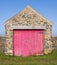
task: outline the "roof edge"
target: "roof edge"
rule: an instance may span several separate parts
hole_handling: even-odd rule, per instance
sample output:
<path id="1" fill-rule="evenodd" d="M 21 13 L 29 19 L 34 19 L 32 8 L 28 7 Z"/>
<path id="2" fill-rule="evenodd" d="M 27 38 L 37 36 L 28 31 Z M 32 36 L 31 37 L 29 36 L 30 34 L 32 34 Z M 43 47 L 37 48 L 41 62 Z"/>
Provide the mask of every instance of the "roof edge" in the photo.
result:
<path id="1" fill-rule="evenodd" d="M 27 8 L 31 9 L 33 11 L 39 16 L 44 19 L 49 23 L 52 25 L 51 21 L 49 20 L 45 17 L 40 14 L 33 8 L 29 5 L 27 5 L 27 6 L 15 15 L 14 15 L 9 19 L 5 22 L 5 26 L 7 24 L 9 20 L 10 20 L 21 12 L 23 12 L 21 11 Z"/>

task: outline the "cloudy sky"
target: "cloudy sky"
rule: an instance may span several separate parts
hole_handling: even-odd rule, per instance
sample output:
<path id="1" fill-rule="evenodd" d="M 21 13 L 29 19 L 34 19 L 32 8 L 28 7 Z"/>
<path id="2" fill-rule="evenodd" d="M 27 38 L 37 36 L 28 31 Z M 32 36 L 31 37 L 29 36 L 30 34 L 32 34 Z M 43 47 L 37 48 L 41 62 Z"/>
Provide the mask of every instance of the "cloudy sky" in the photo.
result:
<path id="1" fill-rule="evenodd" d="M 53 25 L 52 30 L 52 36 L 57 36 L 57 0 L 0 0 L 0 36 L 4 36 L 5 34 L 5 29 L 4 25 L 5 21 L 6 21 L 10 18 L 15 15 L 24 8 L 28 5 L 29 5 L 39 13 L 43 16 L 50 20 L 51 21 Z"/>

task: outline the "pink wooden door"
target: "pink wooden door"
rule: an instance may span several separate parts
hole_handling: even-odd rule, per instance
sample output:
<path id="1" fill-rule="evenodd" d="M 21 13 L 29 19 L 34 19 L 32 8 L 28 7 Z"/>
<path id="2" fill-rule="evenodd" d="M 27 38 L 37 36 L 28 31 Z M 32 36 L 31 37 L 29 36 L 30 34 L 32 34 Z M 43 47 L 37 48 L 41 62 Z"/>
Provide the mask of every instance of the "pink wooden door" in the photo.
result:
<path id="1" fill-rule="evenodd" d="M 13 47 L 14 45 L 13 52 L 14 50 L 14 55 L 21 56 L 35 55 L 38 54 L 43 54 L 43 42 L 44 44 L 43 40 L 44 42 L 43 36 L 44 38 L 43 34 L 43 30 L 14 30 L 14 35 L 13 40 L 14 42 Z"/>

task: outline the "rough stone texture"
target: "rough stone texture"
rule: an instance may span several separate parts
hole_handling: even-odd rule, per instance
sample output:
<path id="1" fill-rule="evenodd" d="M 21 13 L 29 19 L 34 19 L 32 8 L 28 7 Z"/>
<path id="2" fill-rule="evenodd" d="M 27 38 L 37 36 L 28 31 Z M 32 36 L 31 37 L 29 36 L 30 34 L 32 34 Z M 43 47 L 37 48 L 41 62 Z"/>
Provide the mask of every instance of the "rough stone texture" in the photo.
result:
<path id="1" fill-rule="evenodd" d="M 4 53 L 5 49 L 5 37 L 0 37 L 0 54 L 3 53 Z"/>
<path id="2" fill-rule="evenodd" d="M 27 6 L 27 7 L 15 16 L 10 19 L 5 23 L 6 35 L 6 47 L 5 45 L 6 51 L 5 52 L 6 54 L 10 54 L 13 55 L 13 29 L 11 29 L 11 26 L 34 26 L 32 27 L 37 26 L 46 26 L 46 29 L 44 31 L 44 53 L 47 54 L 51 52 L 52 48 L 51 36 L 52 32 L 52 25 L 50 21 L 49 21 L 38 13 L 29 6 Z"/>
<path id="3" fill-rule="evenodd" d="M 52 37 L 52 45 L 53 49 L 57 49 L 57 37 Z"/>

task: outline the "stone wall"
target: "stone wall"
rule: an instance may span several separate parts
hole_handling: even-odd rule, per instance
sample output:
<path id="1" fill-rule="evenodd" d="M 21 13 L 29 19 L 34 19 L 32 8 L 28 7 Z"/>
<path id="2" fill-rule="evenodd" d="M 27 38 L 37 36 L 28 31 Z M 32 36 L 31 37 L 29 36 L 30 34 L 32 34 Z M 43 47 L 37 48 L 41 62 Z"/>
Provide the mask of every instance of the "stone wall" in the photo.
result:
<path id="1" fill-rule="evenodd" d="M 52 37 L 52 45 L 53 49 L 57 49 L 57 37 Z"/>
<path id="2" fill-rule="evenodd" d="M 5 37 L 0 37 L 0 54 L 5 52 Z"/>

